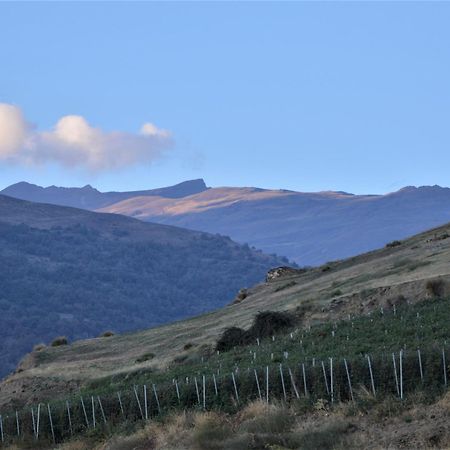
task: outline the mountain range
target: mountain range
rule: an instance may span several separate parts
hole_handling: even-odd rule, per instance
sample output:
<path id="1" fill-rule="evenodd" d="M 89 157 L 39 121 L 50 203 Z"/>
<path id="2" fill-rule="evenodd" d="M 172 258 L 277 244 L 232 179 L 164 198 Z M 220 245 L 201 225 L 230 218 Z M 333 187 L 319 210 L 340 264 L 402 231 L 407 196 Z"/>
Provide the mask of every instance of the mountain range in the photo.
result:
<path id="1" fill-rule="evenodd" d="M 232 241 L 227 237 L 182 229 L 177 227 L 143 222 L 126 216 L 98 213 L 74 208 L 26 201 L 0 195 L 0 342 L 0 377 L 14 369 L 20 357 L 41 342 L 48 343 L 58 335 L 66 335 L 70 340 L 96 336 L 108 329 L 120 332 L 151 327 L 215 309 L 230 302 L 240 288 L 262 280 L 268 270 L 275 265 L 286 264 L 286 259 L 269 256 Z"/>
<path id="2" fill-rule="evenodd" d="M 303 266 L 315 265 L 355 255 L 378 248 L 393 240 L 402 239 L 450 221 L 450 189 L 438 186 L 406 187 L 396 192 L 383 195 L 355 195 L 343 192 L 328 191 L 312 193 L 244 187 L 226 187 L 208 188 L 203 180 L 192 180 L 170 187 L 146 191 L 101 193 L 91 187 L 79 188 L 43 188 L 25 183 L 19 183 L 4 189 L 3 194 L 29 200 L 82 207 L 103 212 L 122 214 L 147 221 L 230 236 L 234 240 L 261 249 L 267 253 L 283 255 Z"/>

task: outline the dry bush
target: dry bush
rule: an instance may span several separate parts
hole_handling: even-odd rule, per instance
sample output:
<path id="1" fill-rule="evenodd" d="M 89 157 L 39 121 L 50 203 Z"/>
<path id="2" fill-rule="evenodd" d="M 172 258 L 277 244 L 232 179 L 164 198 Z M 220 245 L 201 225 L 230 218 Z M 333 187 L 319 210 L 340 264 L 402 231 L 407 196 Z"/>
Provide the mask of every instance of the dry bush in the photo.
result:
<path id="1" fill-rule="evenodd" d="M 107 331 L 106 331 L 102 333 L 101 333 L 99 337 L 110 337 L 114 336 L 115 333 L 113 331 L 109 330 Z"/>
<path id="2" fill-rule="evenodd" d="M 41 351 L 47 347 L 46 344 L 42 343 L 38 344 L 37 344 L 33 347 L 33 351 L 35 352 L 37 352 Z"/>
<path id="3" fill-rule="evenodd" d="M 61 346 L 68 345 L 68 341 L 67 337 L 63 336 L 59 336 L 52 341 L 51 345 L 52 347 L 56 347 Z"/>
<path id="4" fill-rule="evenodd" d="M 442 279 L 438 278 L 438 279 L 429 280 L 426 284 L 426 288 L 429 294 L 434 297 L 439 298 L 444 296 L 445 292 L 445 283 Z"/>
<path id="5" fill-rule="evenodd" d="M 215 413 L 209 412 L 197 416 L 193 433 L 193 442 L 196 448 L 200 450 L 216 450 L 223 449 L 223 442 L 232 435 L 232 430 L 230 424 L 222 417 Z"/>
<path id="6" fill-rule="evenodd" d="M 285 406 L 279 405 L 271 405 L 265 408 L 255 406 L 247 412 L 249 419 L 242 421 L 239 427 L 239 431 L 249 433 L 256 434 L 260 433 L 279 434 L 289 432 L 294 423 L 295 417 Z M 249 416 L 252 412 L 254 413 L 253 417 Z"/>

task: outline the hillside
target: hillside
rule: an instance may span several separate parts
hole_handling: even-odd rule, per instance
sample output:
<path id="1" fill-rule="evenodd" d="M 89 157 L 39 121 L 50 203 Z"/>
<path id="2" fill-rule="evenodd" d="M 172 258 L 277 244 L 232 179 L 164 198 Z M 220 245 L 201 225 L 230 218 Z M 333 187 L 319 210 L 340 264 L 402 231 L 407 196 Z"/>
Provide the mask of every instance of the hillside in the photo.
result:
<path id="1" fill-rule="evenodd" d="M 193 180 L 171 187 L 146 191 L 102 193 L 89 186 L 82 188 L 58 188 L 53 186 L 47 188 L 21 183 L 6 188 L 3 193 L 10 196 L 29 200 L 122 214 L 143 220 L 229 236 L 237 242 L 248 244 L 269 253 L 283 255 L 303 266 L 315 265 L 352 256 L 378 248 L 395 239 L 403 239 L 450 221 L 450 189 L 437 186 L 407 187 L 387 195 L 354 195 L 343 192 L 328 192 L 308 193 L 283 190 L 271 190 L 248 187 L 229 187 L 207 188 L 203 180 Z"/>
<path id="2" fill-rule="evenodd" d="M 53 186 L 43 187 L 25 182 L 20 182 L 7 187 L 0 192 L 0 194 L 24 200 L 36 202 L 94 210 L 131 198 L 139 196 L 160 196 L 166 198 L 180 198 L 202 192 L 207 189 L 203 180 L 199 179 L 183 182 L 173 186 L 151 190 L 120 192 L 101 192 L 89 185 L 79 188 L 70 188 Z"/>
<path id="3" fill-rule="evenodd" d="M 103 380 L 132 380 L 135 375 L 151 373 L 154 379 L 174 365 L 177 360 L 198 361 L 199 356 L 210 354 L 218 338 L 224 330 L 232 326 L 248 328 L 259 310 L 291 310 L 301 319 L 301 328 L 325 322 L 330 326 L 335 321 L 351 316 L 359 316 L 382 309 L 392 311 L 394 304 L 398 308 L 436 295 L 444 296 L 449 294 L 450 268 L 450 225 L 446 225 L 376 251 L 304 271 L 290 271 L 268 282 L 257 285 L 249 290 L 246 299 L 214 312 L 186 320 L 132 334 L 127 334 L 107 339 L 84 340 L 67 347 L 51 348 L 30 354 L 23 362 L 19 372 L 9 378 L 0 385 L 0 406 L 26 402 L 30 403 L 49 396 L 66 395 L 80 387 L 96 385 L 109 386 Z M 20 391 L 33 388 L 33 395 L 22 397 Z M 385 341 L 393 343 L 392 338 L 388 336 Z M 142 355 L 152 355 L 146 359 Z M 362 351 L 357 348 L 352 352 Z"/>
<path id="4" fill-rule="evenodd" d="M 119 215 L 97 213 L 66 207 L 27 202 L 0 195 L 0 309 L 0 339 L 2 343 L 0 357 L 0 375 L 5 375 L 15 367 L 20 357 L 41 342 L 47 343 L 59 335 L 67 335 L 70 340 L 96 336 L 108 329 L 120 332 L 145 328 L 187 317 L 217 308 L 229 302 L 241 287 L 262 280 L 267 270 L 274 265 L 282 264 L 285 260 L 260 253 L 235 243 L 228 238 L 169 226 L 147 223 Z"/>
<path id="5" fill-rule="evenodd" d="M 433 187 L 408 187 L 387 195 L 354 195 L 336 192 L 306 193 L 278 190 L 265 190 L 254 188 L 215 188 L 180 199 L 171 199 L 155 197 L 136 197 L 105 207 L 102 211 L 124 214 L 145 220 L 199 230 L 229 235 L 234 240 L 260 248 L 269 253 L 282 254 L 302 265 L 316 265 L 332 260 L 345 258 L 378 248 L 395 239 L 402 239 L 450 221 L 450 188 Z"/>

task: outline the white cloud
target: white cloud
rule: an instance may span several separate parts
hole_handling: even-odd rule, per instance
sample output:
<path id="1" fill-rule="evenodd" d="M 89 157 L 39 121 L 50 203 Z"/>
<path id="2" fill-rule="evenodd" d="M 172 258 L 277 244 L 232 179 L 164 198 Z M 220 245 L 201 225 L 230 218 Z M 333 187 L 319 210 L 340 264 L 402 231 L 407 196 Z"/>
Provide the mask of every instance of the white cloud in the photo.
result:
<path id="1" fill-rule="evenodd" d="M 115 169 L 140 163 L 151 162 L 161 156 L 163 152 L 170 148 L 173 143 L 170 132 L 157 128 L 153 123 L 145 123 L 137 134 L 118 131 L 107 132 L 91 126 L 83 116 L 70 115 L 62 117 L 51 131 L 39 131 L 33 128 L 25 119 L 19 107 L 0 103 L 0 161 L 30 164 L 40 164 L 48 162 L 54 162 L 71 167 L 81 167 L 96 171 Z"/>

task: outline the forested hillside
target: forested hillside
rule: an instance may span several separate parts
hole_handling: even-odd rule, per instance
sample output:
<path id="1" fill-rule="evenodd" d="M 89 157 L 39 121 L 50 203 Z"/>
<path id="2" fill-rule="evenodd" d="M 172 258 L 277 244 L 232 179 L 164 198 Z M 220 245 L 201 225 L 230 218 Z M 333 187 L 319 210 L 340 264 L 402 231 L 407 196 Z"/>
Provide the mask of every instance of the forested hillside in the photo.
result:
<path id="1" fill-rule="evenodd" d="M 266 255 L 235 243 L 228 238 L 159 225 L 146 224 L 136 220 L 108 214 L 101 214 L 54 206 L 31 203 L 0 196 L 0 339 L 2 343 L 0 357 L 0 375 L 4 375 L 13 369 L 20 357 L 41 341 L 47 343 L 60 334 L 67 335 L 70 340 L 97 336 L 108 328 L 118 332 L 146 328 L 214 309 L 230 302 L 239 289 L 263 279 L 266 271 L 271 267 L 285 263 L 284 259 Z"/>

